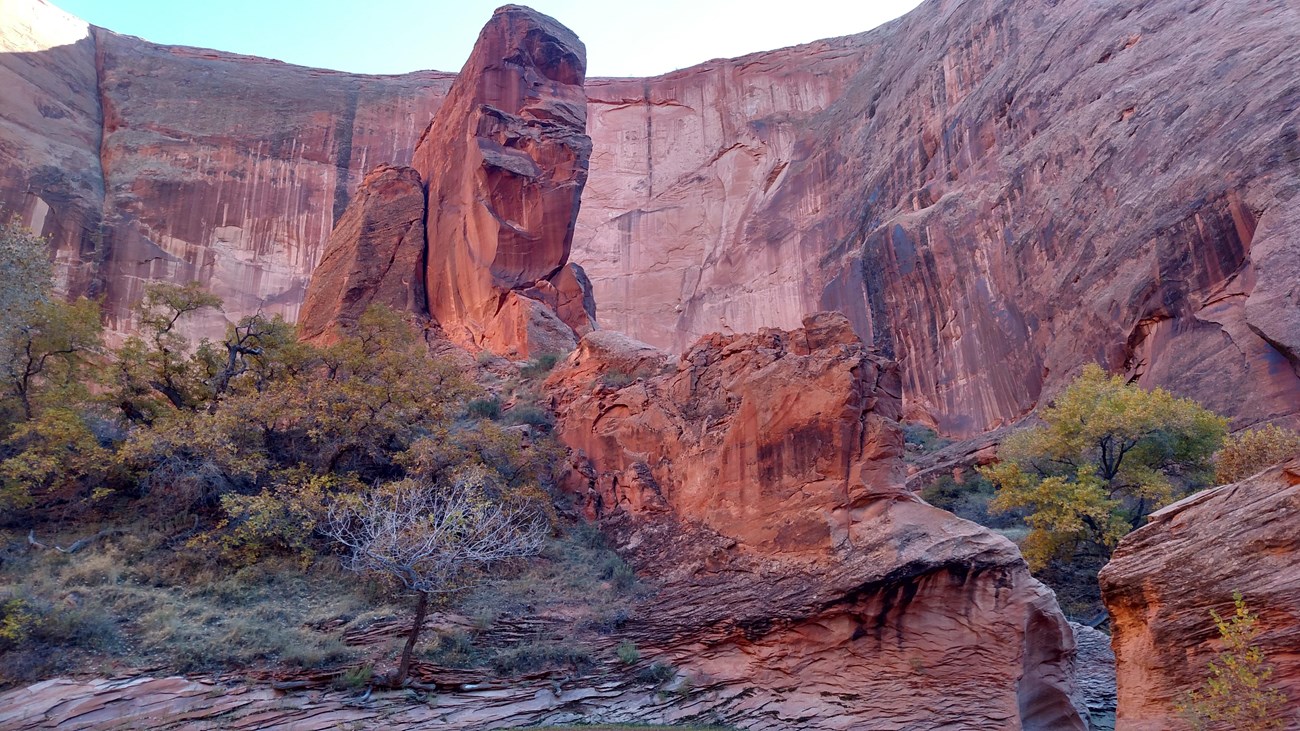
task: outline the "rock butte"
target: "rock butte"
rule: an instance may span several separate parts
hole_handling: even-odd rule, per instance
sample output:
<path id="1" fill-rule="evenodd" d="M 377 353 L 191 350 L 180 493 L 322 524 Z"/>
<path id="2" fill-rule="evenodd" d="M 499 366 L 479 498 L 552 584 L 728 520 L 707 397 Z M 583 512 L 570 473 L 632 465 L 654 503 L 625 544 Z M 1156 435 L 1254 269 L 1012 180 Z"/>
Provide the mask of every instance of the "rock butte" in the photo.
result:
<path id="1" fill-rule="evenodd" d="M 414 169 L 381 165 L 368 173 L 332 233 L 321 260 L 310 280 L 298 324 L 300 337 L 304 340 L 323 343 L 333 341 L 372 305 L 386 305 L 400 312 L 427 315 L 428 305 L 425 293 L 425 196 L 419 175 Z"/>
<path id="2" fill-rule="evenodd" d="M 1233 591 L 1242 591 L 1251 610 L 1258 615 L 1260 632 L 1256 642 L 1274 668 L 1273 682 L 1291 701 L 1279 713 L 1292 723 L 1300 691 L 1300 572 L 1295 561 L 1300 539 L 1300 456 L 1284 464 L 1238 483 L 1198 493 L 1153 514 L 1149 523 L 1125 538 L 1100 576 L 1104 600 L 1113 622 L 1113 641 L 1117 664 L 1119 728 L 1134 731 L 1182 731 L 1189 727 L 1175 707 L 1183 692 L 1203 687 L 1208 662 L 1222 649 L 1210 610 L 1231 616 Z"/>
<path id="3" fill-rule="evenodd" d="M 1295 265 L 1300 238 L 1291 199 L 1300 187 L 1300 102 L 1290 72 L 1300 61 L 1300 18 L 1295 7 L 1266 0 L 1229 0 L 1211 7 L 1171 0 L 1102 4 L 1081 0 L 1039 5 L 1002 0 L 929 0 L 905 17 L 867 33 L 706 64 L 649 79 L 586 79 L 590 172 L 573 238 L 573 258 L 590 275 L 604 326 L 677 352 L 706 332 L 795 326 L 807 312 L 845 311 L 860 334 L 900 362 L 906 414 L 963 436 L 1015 420 L 1091 360 L 1198 399 L 1242 424 L 1296 418 L 1300 405 L 1300 324 Z M 1 0 L 0 202 L 53 239 L 67 291 L 104 294 L 111 327 L 130 330 L 130 306 L 149 279 L 200 280 L 227 300 L 230 318 L 261 308 L 296 318 L 311 271 L 366 171 L 380 163 L 410 165 L 421 134 L 455 78 L 435 71 L 376 78 L 311 69 L 219 52 L 157 45 L 83 24 L 41 0 Z"/>

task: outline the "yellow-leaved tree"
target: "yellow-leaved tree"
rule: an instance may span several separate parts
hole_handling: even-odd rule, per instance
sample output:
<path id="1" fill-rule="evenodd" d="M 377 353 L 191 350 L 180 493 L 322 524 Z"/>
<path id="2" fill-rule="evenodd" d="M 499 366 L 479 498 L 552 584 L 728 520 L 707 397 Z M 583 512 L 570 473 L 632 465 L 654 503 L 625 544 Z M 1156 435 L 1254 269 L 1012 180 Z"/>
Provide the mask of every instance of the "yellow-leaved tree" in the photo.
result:
<path id="1" fill-rule="evenodd" d="M 1271 424 L 1263 427 L 1246 430 L 1227 438 L 1216 460 L 1216 484 L 1228 484 L 1242 480 L 1294 456 L 1300 455 L 1300 433 Z"/>
<path id="2" fill-rule="evenodd" d="M 1212 467 L 1211 458 L 1223 440 L 1227 421 L 1191 400 L 1177 398 L 1163 389 L 1145 390 L 1117 376 L 1108 376 L 1097 364 L 1090 364 L 1040 416 L 1042 425 L 1015 433 L 1000 446 L 998 463 L 980 469 L 999 489 L 990 507 L 999 511 L 1024 510 L 1030 530 L 1021 550 L 1035 571 L 1055 560 L 1105 560 L 1123 535 L 1139 525 L 1149 513 L 1192 490 L 1209 484 Z"/>

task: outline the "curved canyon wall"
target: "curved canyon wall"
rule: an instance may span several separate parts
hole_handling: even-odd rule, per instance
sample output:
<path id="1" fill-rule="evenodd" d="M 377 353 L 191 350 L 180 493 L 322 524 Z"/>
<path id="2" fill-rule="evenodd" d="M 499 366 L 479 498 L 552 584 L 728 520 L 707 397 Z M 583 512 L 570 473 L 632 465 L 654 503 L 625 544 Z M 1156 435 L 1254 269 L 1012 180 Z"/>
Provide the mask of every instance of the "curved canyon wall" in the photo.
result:
<path id="1" fill-rule="evenodd" d="M 930 0 L 907 16 L 868 33 L 706 64 L 648 79 L 587 79 L 588 131 L 594 145 L 571 257 L 590 274 L 603 325 L 676 351 L 706 332 L 795 326 L 806 313 L 829 308 L 847 313 L 859 334 L 900 360 L 907 416 L 932 422 L 950 434 L 969 434 L 1016 420 L 1090 359 L 1198 399 L 1244 423 L 1296 420 L 1300 402 L 1300 296 L 1295 287 L 1300 225 L 1288 202 L 1300 188 L 1300 89 L 1290 73 L 1300 59 L 1300 15 L 1277 0 L 1016 3 L 1009 0 Z M 14 210 L 55 241 L 64 290 L 104 294 L 111 328 L 130 330 L 129 308 L 148 279 L 201 280 L 227 299 L 231 318 L 261 308 L 295 317 L 325 242 L 365 172 L 379 163 L 405 164 L 454 77 L 432 71 L 385 78 L 345 74 L 208 51 L 160 46 L 85 25 L 40 0 L 1 0 L 0 207 Z"/>

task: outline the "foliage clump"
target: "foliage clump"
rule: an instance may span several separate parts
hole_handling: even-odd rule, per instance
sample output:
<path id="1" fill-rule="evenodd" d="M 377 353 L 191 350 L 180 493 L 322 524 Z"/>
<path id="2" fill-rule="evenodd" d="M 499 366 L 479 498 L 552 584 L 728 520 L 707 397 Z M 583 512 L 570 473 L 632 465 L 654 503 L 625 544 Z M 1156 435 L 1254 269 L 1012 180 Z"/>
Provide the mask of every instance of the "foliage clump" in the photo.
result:
<path id="1" fill-rule="evenodd" d="M 1285 729 L 1288 721 L 1281 715 L 1288 707 L 1287 696 L 1270 683 L 1274 670 L 1257 641 L 1259 633 L 1258 617 L 1250 611 L 1242 594 L 1233 592 L 1234 613 L 1226 618 L 1211 609 L 1211 616 L 1220 635 L 1223 649 L 1207 666 L 1206 679 L 1201 687 L 1187 693 L 1178 704 L 1179 710 L 1196 731 L 1219 729 L 1238 731 L 1265 731 Z"/>
<path id="2" fill-rule="evenodd" d="M 984 476 L 999 487 L 991 508 L 995 510 L 1024 510 L 1030 530 L 1021 548 L 1032 569 L 1042 569 L 1055 559 L 1089 558 L 1105 560 L 1124 535 L 1141 524 L 1150 512 L 1211 481 L 1212 459 L 1226 432 L 1226 420 L 1190 400 L 1177 398 L 1163 389 L 1144 390 L 1091 364 L 1041 416 L 1043 424 L 1014 434 L 999 449 L 1000 462 L 980 469 Z"/>
<path id="3" fill-rule="evenodd" d="M 1271 424 L 1264 427 L 1246 430 L 1238 434 L 1227 437 L 1216 459 L 1215 480 L 1217 484 L 1230 484 L 1247 478 L 1263 470 L 1300 454 L 1300 433 Z"/>

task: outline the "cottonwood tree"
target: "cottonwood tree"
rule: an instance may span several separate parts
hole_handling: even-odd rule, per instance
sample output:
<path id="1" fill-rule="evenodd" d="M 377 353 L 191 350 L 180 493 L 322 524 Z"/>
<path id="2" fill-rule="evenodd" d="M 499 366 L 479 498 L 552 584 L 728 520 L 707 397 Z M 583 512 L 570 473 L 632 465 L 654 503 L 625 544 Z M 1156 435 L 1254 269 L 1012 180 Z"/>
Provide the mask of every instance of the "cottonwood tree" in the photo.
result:
<path id="1" fill-rule="evenodd" d="M 330 509 L 326 532 L 350 551 L 346 566 L 355 572 L 389 577 L 418 596 L 414 618 L 393 683 L 403 685 L 408 675 L 412 653 L 428 611 L 430 596 L 456 592 L 471 586 L 485 568 L 504 560 L 538 555 L 550 528 L 544 513 L 531 504 L 499 498 L 488 469 L 476 464 L 440 484 L 411 478 L 389 483 L 363 496 L 336 502 Z"/>
<path id="2" fill-rule="evenodd" d="M 1146 390 L 1106 374 L 1097 364 L 1090 364 L 1054 403 L 1040 413 L 1043 425 L 1013 434 L 999 449 L 1000 463 L 980 469 L 999 489 L 990 506 L 997 511 L 1026 510 L 1030 532 L 1021 549 L 1033 569 L 1042 569 L 1053 559 L 1085 558 L 1104 561 L 1122 537 L 1143 522 L 1148 514 L 1190 490 L 1209 484 L 1213 458 L 1226 430 L 1226 420 L 1189 399 L 1179 399 L 1163 389 Z"/>

